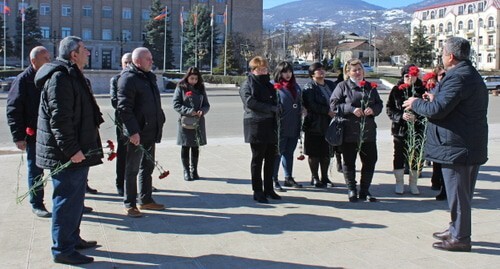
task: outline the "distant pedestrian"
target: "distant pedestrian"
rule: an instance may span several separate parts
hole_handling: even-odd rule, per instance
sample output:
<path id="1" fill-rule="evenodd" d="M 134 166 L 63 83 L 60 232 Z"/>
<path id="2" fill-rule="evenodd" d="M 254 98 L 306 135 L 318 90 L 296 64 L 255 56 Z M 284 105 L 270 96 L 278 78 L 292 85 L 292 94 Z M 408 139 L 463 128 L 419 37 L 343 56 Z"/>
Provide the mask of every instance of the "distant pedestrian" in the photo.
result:
<path id="1" fill-rule="evenodd" d="M 458 37 L 452 37 L 447 39 L 443 48 L 442 61 L 446 71 L 446 75 L 440 82 L 434 94 L 427 94 L 423 97 L 431 101 L 414 97 L 404 102 L 404 107 L 412 110 L 421 115 L 428 117 L 429 121 L 425 151 L 427 159 L 442 164 L 442 169 L 451 216 L 450 227 L 443 232 L 434 233 L 433 236 L 441 241 L 433 244 L 436 249 L 451 251 L 471 251 L 471 203 L 480 166 L 487 161 L 488 133 L 487 113 L 488 109 L 488 91 L 481 76 L 473 66 L 469 59 L 471 50 L 470 43 L 465 39 Z"/>
<path id="2" fill-rule="evenodd" d="M 181 145 L 181 159 L 184 170 L 184 180 L 189 181 L 201 179 L 198 173 L 199 147 L 207 144 L 205 121 L 205 115 L 209 112 L 210 106 L 201 74 L 197 67 L 190 67 L 183 78 L 178 84 L 173 97 L 173 109 L 179 113 L 177 139 L 177 145 Z M 182 121 L 186 117 L 191 118 L 189 123 Z"/>

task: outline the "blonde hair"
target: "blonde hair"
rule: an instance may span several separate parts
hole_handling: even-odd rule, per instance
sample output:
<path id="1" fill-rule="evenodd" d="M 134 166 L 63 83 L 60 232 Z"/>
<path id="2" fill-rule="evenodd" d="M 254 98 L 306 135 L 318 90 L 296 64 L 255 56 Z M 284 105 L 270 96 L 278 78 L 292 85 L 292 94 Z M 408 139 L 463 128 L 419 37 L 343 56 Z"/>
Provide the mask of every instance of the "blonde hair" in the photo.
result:
<path id="1" fill-rule="evenodd" d="M 260 56 L 255 56 L 257 57 L 252 58 L 249 63 L 249 66 L 252 71 L 258 68 L 264 67 L 268 67 L 268 61 L 264 58 Z"/>
<path id="2" fill-rule="evenodd" d="M 348 72 L 351 70 L 351 67 L 358 65 L 364 70 L 363 64 L 362 64 L 361 60 L 360 60 L 356 58 L 353 58 L 349 60 L 344 65 L 343 70 L 344 80 L 348 80 L 349 78 Z"/>

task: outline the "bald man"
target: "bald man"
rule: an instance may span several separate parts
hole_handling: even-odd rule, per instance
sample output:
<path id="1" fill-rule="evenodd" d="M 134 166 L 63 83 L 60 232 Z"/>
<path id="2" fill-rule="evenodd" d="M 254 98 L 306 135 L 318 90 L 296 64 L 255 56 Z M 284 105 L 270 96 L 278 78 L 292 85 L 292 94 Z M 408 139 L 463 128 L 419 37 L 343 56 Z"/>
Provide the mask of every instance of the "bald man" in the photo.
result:
<path id="1" fill-rule="evenodd" d="M 28 185 L 30 189 L 43 178 L 43 169 L 38 168 L 35 163 L 36 153 L 36 137 L 35 133 L 37 129 L 38 108 L 40 103 L 40 99 L 41 89 L 36 88 L 34 82 L 35 74 L 43 64 L 50 62 L 50 56 L 48 50 L 42 46 L 37 46 L 31 50 L 29 55 L 31 64 L 21 73 L 16 78 L 13 82 L 8 95 L 7 104 L 7 117 L 14 143 L 18 149 L 27 151 L 27 163 Z M 46 218 L 52 216 L 45 207 L 43 202 L 44 192 L 43 186 L 39 186 L 32 192 L 30 192 L 30 202 L 32 206 L 32 211 L 36 216 Z"/>

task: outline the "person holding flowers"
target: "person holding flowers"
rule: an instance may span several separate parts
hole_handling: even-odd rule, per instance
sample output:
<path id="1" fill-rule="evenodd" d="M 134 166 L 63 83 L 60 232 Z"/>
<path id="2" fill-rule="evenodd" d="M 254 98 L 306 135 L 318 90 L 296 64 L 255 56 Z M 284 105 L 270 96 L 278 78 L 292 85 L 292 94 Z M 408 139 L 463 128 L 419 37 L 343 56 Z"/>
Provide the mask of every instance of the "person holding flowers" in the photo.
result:
<path id="1" fill-rule="evenodd" d="M 426 90 L 422 81 L 419 77 L 419 68 L 413 64 L 409 64 L 404 66 L 401 71 L 401 78 L 390 92 L 386 106 L 386 113 L 392 122 L 391 131 L 393 138 L 394 147 L 393 168 L 396 183 L 395 186 L 395 194 L 404 194 L 404 171 L 405 165 L 410 166 L 409 185 L 411 193 L 415 195 L 419 194 L 417 183 L 420 167 L 423 161 L 419 156 L 423 146 L 424 118 L 419 116 L 412 112 L 403 108 L 403 102 L 410 97 L 422 97 Z M 412 141 L 416 141 L 414 146 Z"/>
<path id="2" fill-rule="evenodd" d="M 252 153 L 251 166 L 251 175 L 253 194 L 253 199 L 260 203 L 268 203 L 268 198 L 280 200 L 282 198 L 274 191 L 272 178 L 277 151 L 278 135 L 278 118 L 279 108 L 276 91 L 270 81 L 270 76 L 268 70 L 268 61 L 259 55 L 250 60 L 249 64 L 251 72 L 243 83 L 240 89 L 240 96 L 243 103 L 244 112 L 243 119 L 244 138 L 246 143 L 250 143 Z M 262 181 L 262 171 L 263 161 L 264 163 L 263 171 L 264 177 Z"/>
<path id="3" fill-rule="evenodd" d="M 351 59 L 344 64 L 344 72 L 345 80 L 339 83 L 333 92 L 330 99 L 331 110 L 342 114 L 345 119 L 344 125 L 342 151 L 344 160 L 343 169 L 344 178 L 348 189 L 348 198 L 350 202 L 357 202 L 358 200 L 366 200 L 372 202 L 378 201 L 369 191 L 372 180 L 377 159 L 376 130 L 377 126 L 375 122 L 375 117 L 381 113 L 383 107 L 383 103 L 377 90 L 377 84 L 373 82 L 369 82 L 364 79 L 364 71 L 362 63 L 359 59 Z M 359 198 L 356 183 L 356 160 L 358 153 L 360 157 L 362 165 L 360 183 Z"/>
<path id="4" fill-rule="evenodd" d="M 210 106 L 201 74 L 197 67 L 190 67 L 183 78 L 178 84 L 173 96 L 173 107 L 180 115 L 178 122 L 177 145 L 182 146 L 181 151 L 181 159 L 184 170 L 184 180 L 189 181 L 200 179 L 198 172 L 199 147 L 207 144 L 205 121 L 205 114 L 209 112 Z M 190 117 L 194 120 L 191 127 L 183 126 L 182 117 Z M 191 167 L 190 164 L 190 151 L 191 153 Z"/>
<path id="5" fill-rule="evenodd" d="M 282 164 L 285 177 L 284 186 L 289 187 L 301 188 L 303 186 L 297 183 L 292 176 L 293 166 L 293 154 L 297 145 L 301 130 L 302 110 L 301 90 L 296 81 L 293 72 L 293 65 L 285 61 L 278 64 L 274 73 L 274 87 L 278 94 L 278 102 L 281 106 L 281 112 L 279 116 L 279 138 L 278 149 L 279 153 L 275 161 L 273 178 L 276 190 L 283 191 L 278 179 L 278 174 L 280 163 Z"/>

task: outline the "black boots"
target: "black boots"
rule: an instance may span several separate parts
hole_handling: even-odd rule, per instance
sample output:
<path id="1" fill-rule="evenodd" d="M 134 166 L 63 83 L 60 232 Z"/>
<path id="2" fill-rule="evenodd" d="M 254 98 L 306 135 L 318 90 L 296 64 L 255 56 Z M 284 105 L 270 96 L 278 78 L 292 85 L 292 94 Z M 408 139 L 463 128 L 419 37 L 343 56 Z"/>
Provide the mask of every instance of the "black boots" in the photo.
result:
<path id="1" fill-rule="evenodd" d="M 373 172 L 362 172 L 361 175 L 360 185 L 359 200 L 372 202 L 376 202 L 377 200 L 374 196 L 370 194 L 369 189 L 370 186 L 372 181 L 373 176 Z"/>
<path id="2" fill-rule="evenodd" d="M 191 148 L 191 175 L 193 180 L 197 180 L 200 179 L 197 170 L 199 155 L 199 148 L 193 148 L 195 147 Z"/>
<path id="3" fill-rule="evenodd" d="M 329 157 L 325 157 L 320 160 L 321 174 L 321 182 L 326 187 L 330 184 L 331 187 L 334 187 L 334 185 L 332 181 L 331 182 L 328 176 L 328 171 L 330 163 L 330 159 Z"/>
<path id="4" fill-rule="evenodd" d="M 190 147 L 182 146 L 181 151 L 181 157 L 182 163 L 184 170 L 184 180 L 189 181 L 197 180 L 200 179 L 197 170 L 199 155 L 199 148 L 197 147 Z M 190 163 L 190 159 L 189 152 L 191 149 L 191 166 Z"/>
<path id="5" fill-rule="evenodd" d="M 355 177 L 355 171 L 347 171 L 347 170 L 344 166 L 343 168 L 343 172 L 345 181 L 348 191 L 348 198 L 350 202 L 357 202 L 358 200 L 356 184 Z"/>
<path id="6" fill-rule="evenodd" d="M 287 187 L 302 188 L 302 185 L 296 182 L 293 177 L 285 177 L 284 187 L 285 186 Z"/>
<path id="7" fill-rule="evenodd" d="M 260 203 L 268 203 L 268 201 L 265 194 L 263 193 L 265 192 L 259 191 L 254 191 L 253 198 L 256 201 Z"/>
<path id="8" fill-rule="evenodd" d="M 278 178 L 273 178 L 274 185 L 274 189 L 277 191 L 282 192 L 286 192 L 286 190 L 282 188 L 279 182 Z"/>
<path id="9" fill-rule="evenodd" d="M 441 183 L 442 184 L 440 189 L 440 193 L 434 198 L 439 201 L 447 200 L 447 195 L 444 182 L 443 180 Z"/>
<path id="10" fill-rule="evenodd" d="M 184 180 L 189 181 L 193 181 L 193 178 L 191 176 L 189 164 L 189 159 L 187 158 L 182 158 L 182 162 L 184 170 Z"/>
<path id="11" fill-rule="evenodd" d="M 311 178 L 311 185 L 313 185 L 318 188 L 324 188 L 327 186 L 324 184 L 319 180 L 318 171 L 320 163 L 320 159 L 316 157 L 309 157 L 308 160 L 308 162 L 310 169 L 312 177 Z"/>

